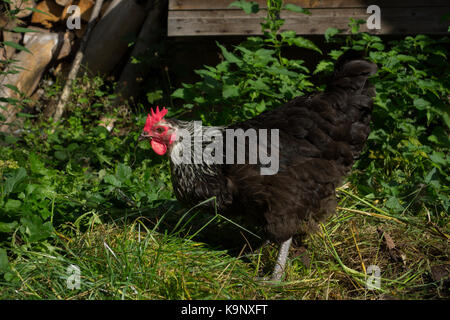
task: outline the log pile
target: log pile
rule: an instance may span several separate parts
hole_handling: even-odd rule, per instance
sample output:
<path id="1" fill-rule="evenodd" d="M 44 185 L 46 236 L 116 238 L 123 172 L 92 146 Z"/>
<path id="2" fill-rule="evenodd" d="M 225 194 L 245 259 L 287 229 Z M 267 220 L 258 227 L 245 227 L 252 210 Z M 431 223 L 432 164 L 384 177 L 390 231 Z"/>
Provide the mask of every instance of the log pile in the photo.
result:
<path id="1" fill-rule="evenodd" d="M 119 80 L 129 85 L 119 85 L 118 96 L 127 98 L 134 92 L 131 88 L 134 79 L 141 76 L 142 70 L 133 65 L 120 63 L 130 52 L 130 43 L 134 39 L 141 38 L 148 42 L 155 38 L 154 34 L 157 29 L 153 25 L 149 27 L 149 21 L 159 23 L 155 16 L 155 5 L 160 9 L 164 1 L 112 0 L 12 0 L 8 3 L 4 2 L 0 5 L 0 37 L 3 44 L 0 48 L 0 72 L 0 109 L 0 132 L 14 132 L 20 124 L 17 114 L 24 108 L 23 99 L 31 97 L 37 91 L 43 76 L 49 70 L 66 70 L 66 74 L 58 75 L 66 78 L 70 68 L 74 69 L 74 60 L 83 46 L 81 63 L 91 75 L 103 74 L 108 76 L 118 66 L 123 66 L 122 76 L 118 75 Z M 143 46 L 148 45 L 135 40 L 136 52 L 141 52 Z M 97 15 L 92 23 L 90 21 L 97 1 Z M 12 65 L 7 63 L 13 61 Z"/>

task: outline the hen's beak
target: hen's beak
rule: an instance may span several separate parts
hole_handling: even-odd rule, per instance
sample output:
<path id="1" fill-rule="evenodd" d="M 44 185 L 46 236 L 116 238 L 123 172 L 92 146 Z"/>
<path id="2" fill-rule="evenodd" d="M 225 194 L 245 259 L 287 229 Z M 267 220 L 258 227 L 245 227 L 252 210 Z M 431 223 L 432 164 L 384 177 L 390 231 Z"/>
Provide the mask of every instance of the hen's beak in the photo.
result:
<path id="1" fill-rule="evenodd" d="M 138 141 L 141 141 L 151 138 L 151 136 L 147 134 L 144 132 L 139 136 Z"/>

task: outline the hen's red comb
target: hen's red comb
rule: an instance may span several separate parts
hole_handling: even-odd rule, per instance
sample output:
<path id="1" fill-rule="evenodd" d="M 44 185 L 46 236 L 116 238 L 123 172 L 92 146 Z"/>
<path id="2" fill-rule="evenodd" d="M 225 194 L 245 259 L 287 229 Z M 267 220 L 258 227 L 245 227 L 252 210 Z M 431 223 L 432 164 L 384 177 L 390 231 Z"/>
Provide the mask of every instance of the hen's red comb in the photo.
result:
<path id="1" fill-rule="evenodd" d="M 144 131 L 149 132 L 154 124 L 158 122 L 163 119 L 163 118 L 167 113 L 168 111 L 164 106 L 160 112 L 158 105 L 156 108 L 156 113 L 152 108 L 151 110 L 151 114 L 148 114 L 145 126 L 144 127 Z"/>

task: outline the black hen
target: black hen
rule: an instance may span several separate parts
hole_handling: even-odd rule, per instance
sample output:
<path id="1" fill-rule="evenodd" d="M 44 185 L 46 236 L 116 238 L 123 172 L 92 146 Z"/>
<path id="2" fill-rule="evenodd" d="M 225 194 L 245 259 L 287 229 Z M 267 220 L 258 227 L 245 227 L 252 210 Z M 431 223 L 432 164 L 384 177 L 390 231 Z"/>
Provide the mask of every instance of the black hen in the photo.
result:
<path id="1" fill-rule="evenodd" d="M 272 279 L 279 280 L 282 275 L 288 251 L 293 235 L 299 232 L 307 233 L 328 215 L 335 212 L 336 204 L 335 190 L 349 172 L 355 160 L 361 152 L 370 131 L 369 123 L 375 90 L 366 80 L 377 71 L 376 65 L 363 59 L 362 53 L 351 50 L 343 54 L 336 63 L 334 74 L 325 91 L 305 97 L 299 97 L 274 110 L 265 112 L 252 119 L 226 127 L 202 127 L 197 123 L 164 118 L 166 110 L 154 112 L 148 118 L 141 138 L 149 138 L 155 152 L 162 155 L 167 152 L 171 160 L 172 182 L 177 199 L 190 206 L 215 196 L 218 213 L 229 216 L 238 215 L 243 216 L 251 223 L 261 227 L 267 239 L 282 244 Z M 266 150 L 267 145 L 272 163 L 265 161 L 260 149 Z M 238 163 L 239 147 L 245 146 L 246 153 Z M 252 134 L 256 134 L 256 140 L 251 139 Z"/>

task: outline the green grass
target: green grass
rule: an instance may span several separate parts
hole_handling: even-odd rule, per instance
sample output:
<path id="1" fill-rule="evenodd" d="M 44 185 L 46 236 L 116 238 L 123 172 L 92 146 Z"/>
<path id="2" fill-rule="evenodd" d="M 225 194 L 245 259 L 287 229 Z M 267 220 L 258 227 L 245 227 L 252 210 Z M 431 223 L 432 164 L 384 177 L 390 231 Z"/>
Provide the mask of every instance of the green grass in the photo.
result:
<path id="1" fill-rule="evenodd" d="M 269 272 L 277 253 L 275 246 L 271 245 L 252 252 L 243 247 L 240 253 L 232 255 L 223 250 L 215 249 L 204 243 L 189 240 L 189 230 L 172 232 L 164 227 L 161 217 L 140 217 L 134 220 L 124 220 L 104 222 L 95 214 L 85 217 L 89 223 L 85 224 L 85 231 L 70 223 L 61 227 L 55 239 L 39 250 L 17 243 L 12 246 L 9 281 L 0 281 L 0 298 L 5 299 L 374 299 L 387 298 L 414 299 L 449 298 L 449 291 L 442 284 L 433 281 L 430 276 L 430 266 L 449 262 L 448 240 L 428 226 L 419 227 L 418 221 L 400 222 L 382 214 L 375 216 L 372 208 L 351 196 L 347 188 L 346 193 L 340 192 L 340 206 L 354 211 L 341 210 L 322 226 L 321 230 L 306 240 L 307 249 L 292 248 L 284 282 L 272 286 L 255 279 L 255 275 L 264 276 L 263 271 Z M 364 269 L 373 264 L 381 268 L 381 290 L 368 290 L 365 286 Z M 67 286 L 67 269 L 72 263 L 81 269 L 81 289 L 70 290 Z M 391 237 L 404 258 L 395 260 L 386 247 L 380 228 Z M 200 233 L 207 230 L 208 225 Z"/>

